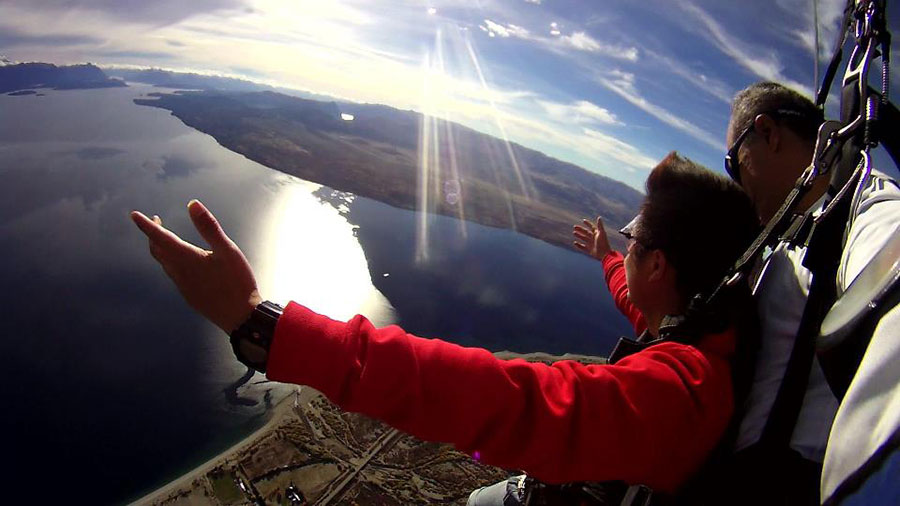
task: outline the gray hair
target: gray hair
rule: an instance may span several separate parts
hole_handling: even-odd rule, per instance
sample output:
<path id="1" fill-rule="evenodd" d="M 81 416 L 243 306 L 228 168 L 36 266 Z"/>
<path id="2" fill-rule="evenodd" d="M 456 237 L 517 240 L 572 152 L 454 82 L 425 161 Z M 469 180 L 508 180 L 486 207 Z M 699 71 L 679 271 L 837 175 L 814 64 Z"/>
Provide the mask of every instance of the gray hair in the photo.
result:
<path id="1" fill-rule="evenodd" d="M 799 93 L 778 83 L 772 82 L 757 82 L 737 93 L 732 104 L 731 125 L 732 131 L 736 134 L 749 126 L 758 114 L 772 114 L 775 120 L 786 126 L 803 140 L 810 142 L 815 142 L 819 126 L 824 120 L 822 111 L 810 100 Z M 789 111 L 793 114 L 773 115 L 777 111 Z"/>

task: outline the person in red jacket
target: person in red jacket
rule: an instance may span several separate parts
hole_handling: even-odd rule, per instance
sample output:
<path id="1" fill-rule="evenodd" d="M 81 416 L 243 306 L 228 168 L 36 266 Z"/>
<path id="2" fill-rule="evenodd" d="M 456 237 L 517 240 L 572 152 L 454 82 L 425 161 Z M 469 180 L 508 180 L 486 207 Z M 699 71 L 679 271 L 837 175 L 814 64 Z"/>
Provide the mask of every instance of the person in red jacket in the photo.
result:
<path id="1" fill-rule="evenodd" d="M 699 468 L 725 430 L 734 406 L 729 362 L 735 346 L 734 329 L 698 337 L 689 344 L 666 338 L 611 365 L 587 365 L 565 360 L 550 365 L 498 359 L 489 351 L 411 335 L 395 325 L 377 329 L 361 315 L 346 322 L 331 320 L 293 301 L 283 309 L 263 301 L 246 258 L 204 206 L 196 200 L 188 203 L 190 217 L 211 250 L 191 245 L 163 227 L 158 216 L 152 220 L 135 210 L 130 217 L 149 239 L 151 253 L 174 282 L 189 304 L 229 334 L 241 360 L 265 371 L 271 380 L 313 386 L 343 409 L 374 417 L 424 440 L 448 442 L 492 465 L 522 470 L 547 483 L 617 480 L 643 484 L 673 494 Z M 633 303 L 632 324 L 650 340 L 658 335 L 664 316 L 684 313 L 691 294 L 710 288 L 753 237 L 756 221 L 749 201 L 735 184 L 671 153 L 649 174 L 646 197 L 625 258 L 611 253 L 604 262 L 607 279 L 619 305 Z"/>

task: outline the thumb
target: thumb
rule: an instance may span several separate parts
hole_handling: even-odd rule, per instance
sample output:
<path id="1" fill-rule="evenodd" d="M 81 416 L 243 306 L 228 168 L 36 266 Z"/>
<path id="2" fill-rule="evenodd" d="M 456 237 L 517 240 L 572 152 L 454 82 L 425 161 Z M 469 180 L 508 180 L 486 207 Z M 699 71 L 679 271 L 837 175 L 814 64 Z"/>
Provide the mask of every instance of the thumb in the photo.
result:
<path id="1" fill-rule="evenodd" d="M 188 204 L 188 209 L 190 217 L 195 227 L 203 238 L 214 251 L 220 247 L 229 245 L 230 240 L 227 236 L 214 216 L 200 201 L 193 199 Z"/>
<path id="2" fill-rule="evenodd" d="M 603 233 L 605 232 L 604 223 L 603 225 L 602 217 L 598 216 L 596 220 L 596 226 L 597 230 Z"/>

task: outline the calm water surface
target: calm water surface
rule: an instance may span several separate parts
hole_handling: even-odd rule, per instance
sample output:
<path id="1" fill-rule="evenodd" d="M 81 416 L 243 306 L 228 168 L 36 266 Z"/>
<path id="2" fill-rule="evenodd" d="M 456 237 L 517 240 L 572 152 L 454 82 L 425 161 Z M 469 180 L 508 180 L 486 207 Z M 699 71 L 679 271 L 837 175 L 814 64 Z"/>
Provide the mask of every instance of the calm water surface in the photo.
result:
<path id="1" fill-rule="evenodd" d="M 267 382 L 260 374 L 238 387 L 234 386 L 247 370 L 234 360 L 224 334 L 188 309 L 147 252 L 146 242 L 127 217 L 132 208 L 161 216 L 165 224 L 196 244 L 203 244 L 187 218 L 185 203 L 198 197 L 211 208 L 254 265 L 263 296 L 282 303 L 293 299 L 338 319 L 364 313 L 378 325 L 399 323 L 411 332 L 495 350 L 607 353 L 616 337 L 630 330 L 611 305 L 599 262 L 514 233 L 460 222 L 447 217 L 429 217 L 424 238 L 417 214 L 331 190 L 263 167 L 223 148 L 210 137 L 189 128 L 163 110 L 134 105 L 132 99 L 158 89 L 135 87 L 107 90 L 47 91 L 45 96 L 0 97 L 0 268 L 4 329 L 0 343 L 0 365 L 6 377 L 0 390 L 4 404 L 3 426 L 8 448 L 4 493 L 8 499 L 38 501 L 51 489 L 68 503 L 107 504 L 134 499 L 230 446 L 266 421 L 266 409 L 291 391 L 290 387 Z"/>

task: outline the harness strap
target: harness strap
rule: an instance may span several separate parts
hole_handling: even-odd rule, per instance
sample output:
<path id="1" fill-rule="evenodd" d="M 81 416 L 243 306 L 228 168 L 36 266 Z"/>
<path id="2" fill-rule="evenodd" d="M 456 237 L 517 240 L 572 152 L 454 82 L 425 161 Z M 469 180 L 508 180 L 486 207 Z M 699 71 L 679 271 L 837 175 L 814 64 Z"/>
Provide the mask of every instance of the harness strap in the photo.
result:
<path id="1" fill-rule="evenodd" d="M 802 264 L 812 272 L 812 282 L 784 377 L 760 440 L 763 444 L 788 448 L 802 406 L 815 353 L 815 345 L 822 321 L 837 297 L 836 279 L 843 247 L 844 227 L 849 216 L 851 205 L 851 195 L 846 194 L 839 197 L 830 215 L 813 225 L 807 243 L 807 252 Z"/>
<path id="2" fill-rule="evenodd" d="M 836 42 L 832 58 L 826 70 L 822 85 L 819 89 L 816 97 L 815 104 L 823 109 L 834 78 L 843 59 L 843 47 L 851 20 L 855 2 L 854 0 L 848 0 L 840 26 L 839 32 L 840 34 Z"/>

